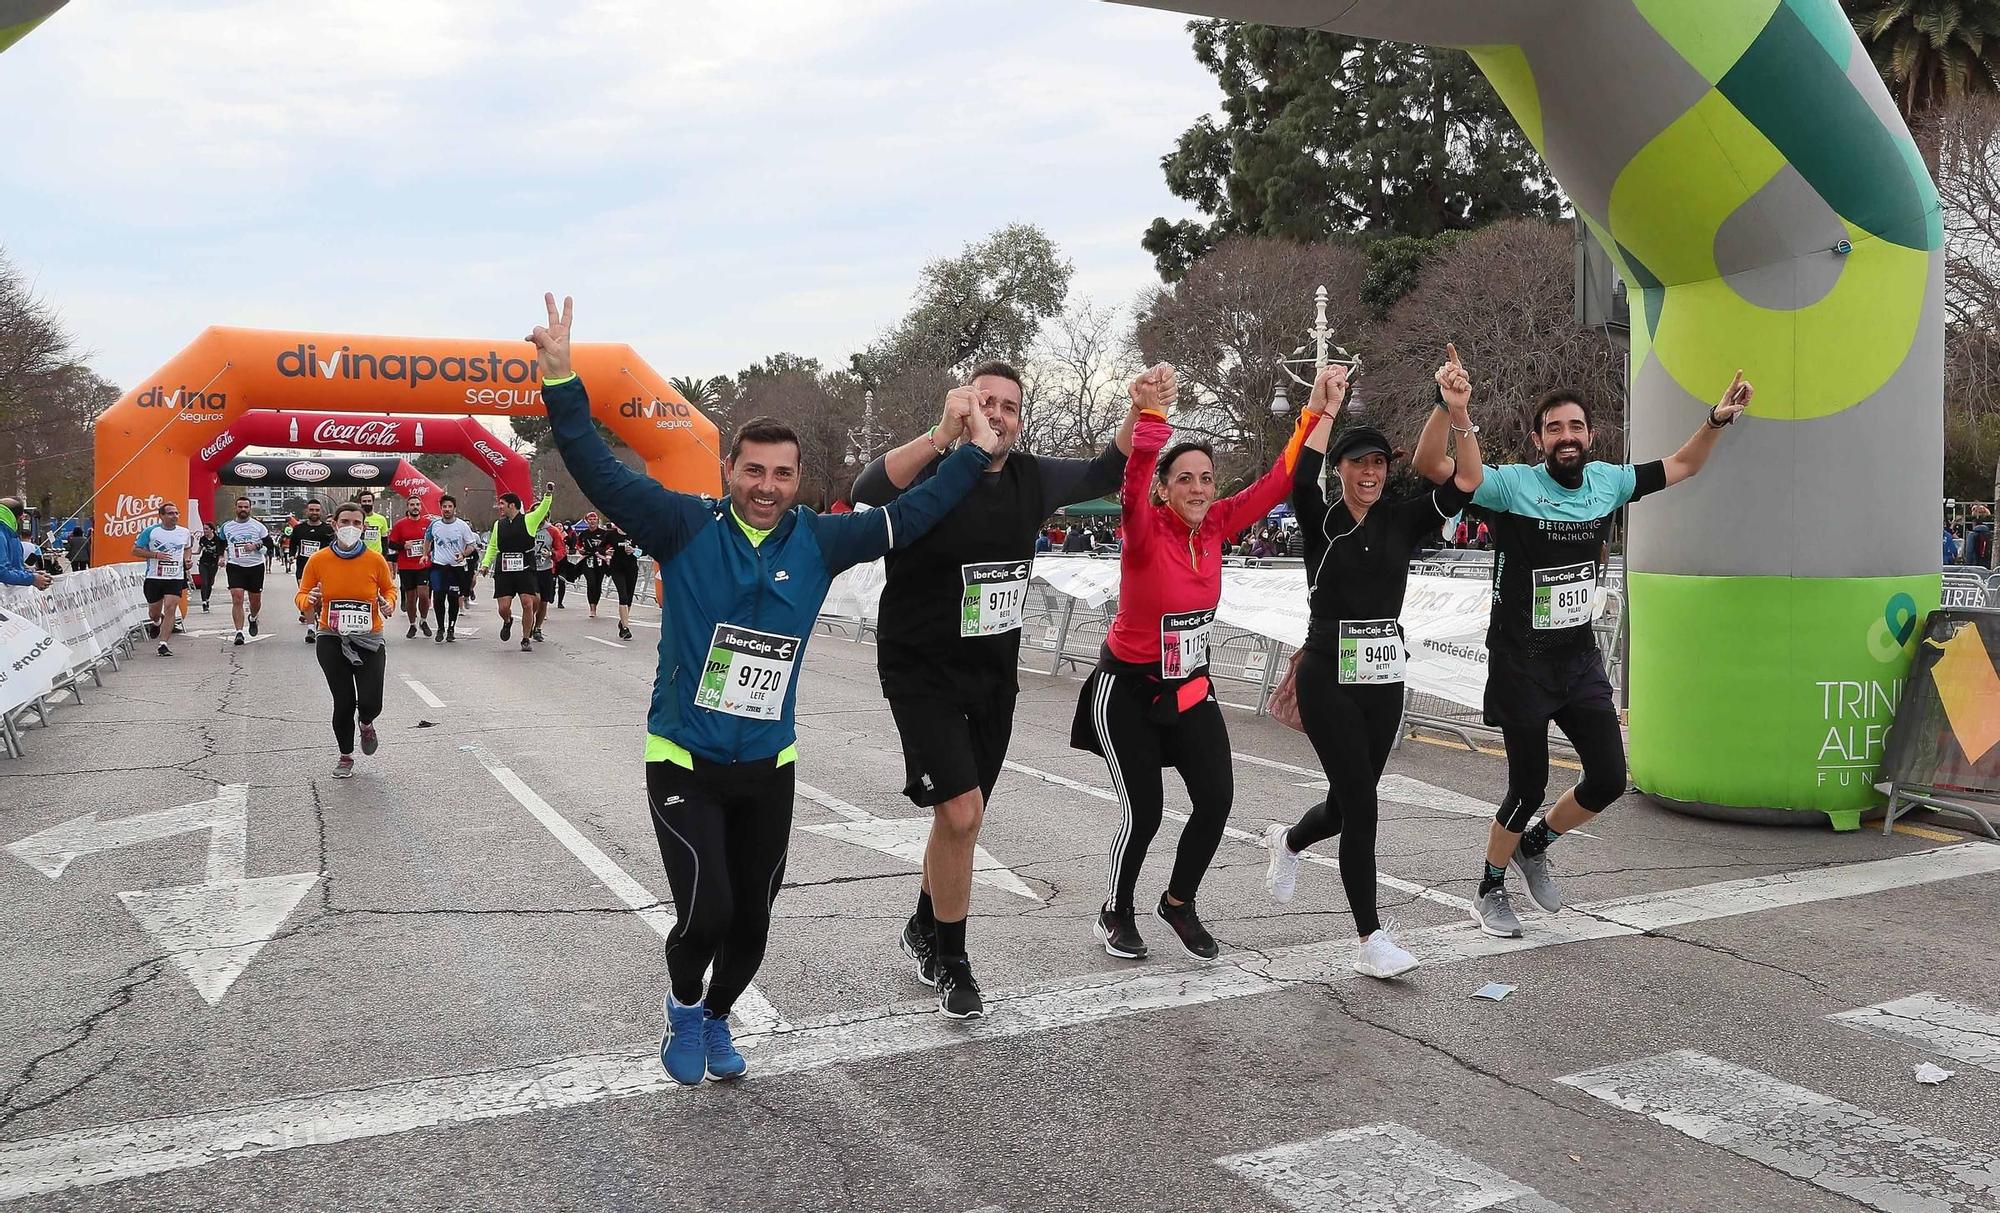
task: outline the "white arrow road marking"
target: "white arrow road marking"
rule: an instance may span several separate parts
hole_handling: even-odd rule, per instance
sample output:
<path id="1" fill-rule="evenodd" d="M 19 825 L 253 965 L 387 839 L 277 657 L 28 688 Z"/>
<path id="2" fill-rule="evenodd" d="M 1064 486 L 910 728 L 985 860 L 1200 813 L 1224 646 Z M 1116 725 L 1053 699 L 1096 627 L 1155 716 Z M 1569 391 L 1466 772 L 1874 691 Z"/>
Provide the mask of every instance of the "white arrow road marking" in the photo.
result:
<path id="1" fill-rule="evenodd" d="M 664 940 L 676 922 L 676 914 L 556 811 L 512 770 L 495 763 L 475 747 L 471 750 L 492 776 L 560 842 L 580 860 L 600 882 Z M 733 1009 L 731 1017 L 739 1021 L 746 1032 L 759 1033 L 780 1030 L 789 1027 L 765 997 L 753 986 L 746 988 Z"/>
<path id="2" fill-rule="evenodd" d="M 807 832 L 860 845 L 922 867 L 932 822 L 929 817 L 891 819 L 878 817 L 814 786 L 801 782 L 795 783 L 798 794 L 846 819 L 842 822 L 800 827 Z M 973 880 L 1040 903 L 1044 898 L 981 846 L 974 846 Z"/>
<path id="3" fill-rule="evenodd" d="M 1492 818 L 1497 814 L 1498 806 L 1450 789 L 1398 773 L 1385 773 L 1378 783 L 1378 800 L 1478 818 Z M 1256 755 L 1234 752 L 1233 757 L 1239 761 L 1309 777 L 1295 785 L 1304 789 L 1324 793 L 1330 788 L 1321 771 Z M 1585 831 L 1572 829 L 1566 836 L 1598 838 Z"/>
<path id="4" fill-rule="evenodd" d="M 693 1088 L 681 1088 L 661 1071 L 656 1041 L 632 1048 L 586 1054 L 528 1065 L 419 1078 L 63 1132 L 0 1144 L 0 1201 L 275 1153 L 647 1095 L 702 1099 Z M 935 999 L 840 1012 L 761 1038 L 752 1075 L 756 1080 L 1144 1015 L 1156 1011 L 1280 993 L 1300 985 L 1363 980 L 1352 970 L 1352 943 L 1337 940 L 1182 965 L 1159 964 L 988 992 L 989 1018 L 956 1022 L 937 1015 Z M 1546 919 L 1524 940 L 1488 937 L 1466 922 L 1412 931 L 1402 941 L 1428 965 L 1439 966 L 1639 934 L 1639 929 L 1592 916 L 1605 902 Z M 1912 887 L 1991 872 L 2000 846 L 1969 844 L 1926 853 L 1922 865 L 1883 861 L 1852 865 L 1871 874 L 1859 882 L 1841 868 L 1798 873 L 1789 905 L 1835 900 L 1886 887 Z M 1778 908 L 1770 901 L 1748 900 L 1731 884 L 1676 891 L 1676 922 L 1688 923 Z"/>
<path id="5" fill-rule="evenodd" d="M 406 685 L 427 705 L 432 708 L 441 709 L 446 706 L 424 683 L 410 678 L 404 678 Z"/>
<path id="6" fill-rule="evenodd" d="M 1259 1186 L 1278 1203 L 1302 1213 L 1470 1213 L 1500 1208 L 1512 1213 L 1568 1213 L 1532 1189 L 1401 1124 L 1382 1123 L 1334 1132 L 1314 1139 L 1216 1159 L 1216 1164 Z"/>
<path id="7" fill-rule="evenodd" d="M 1463 911 L 1470 909 L 1470 901 L 1431 887 L 1400 879 L 1377 870 L 1377 881 L 1384 886 Z M 1007 760 L 1005 767 L 1057 786 L 1066 787 L 1096 798 L 1116 803 L 1116 795 L 1108 790 Z M 1232 825 L 1224 828 L 1224 836 L 1264 849 L 1262 836 Z M 1338 870 L 1338 860 L 1308 851 L 1299 855 L 1300 862 Z M 1187 814 L 1169 809 L 1163 811 L 1166 818 L 1184 823 L 1190 819 Z"/>
<path id="8" fill-rule="evenodd" d="M 205 882 L 178 887 L 119 892 L 119 898 L 128 911 L 210 1005 L 216 1005 L 322 874 L 307 872 L 247 879 L 247 785 L 219 785 L 215 798 L 126 818 L 102 820 L 96 811 L 54 826 L 9 845 L 9 852 L 52 879 L 59 879 L 72 861 L 83 856 L 203 830 L 210 831 Z"/>
<path id="9" fill-rule="evenodd" d="M 2000 1074 L 2000 1014 L 1975 1005 L 1947 999 L 1930 991 L 1889 1002 L 1831 1015 L 1827 1018 L 1855 1029 L 1992 1071 Z"/>

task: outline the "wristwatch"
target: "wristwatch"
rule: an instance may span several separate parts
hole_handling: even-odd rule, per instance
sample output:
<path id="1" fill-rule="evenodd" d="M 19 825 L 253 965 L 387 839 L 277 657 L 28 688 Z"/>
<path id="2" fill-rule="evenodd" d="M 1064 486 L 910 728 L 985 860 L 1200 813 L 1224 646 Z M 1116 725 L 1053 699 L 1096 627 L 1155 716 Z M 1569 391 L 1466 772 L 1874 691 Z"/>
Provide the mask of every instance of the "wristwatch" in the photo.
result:
<path id="1" fill-rule="evenodd" d="M 1481 432 L 1481 427 L 1476 423 L 1472 424 L 1469 428 L 1462 428 L 1448 422 L 1449 427 L 1454 434 L 1458 434 L 1470 436 L 1476 435 Z"/>

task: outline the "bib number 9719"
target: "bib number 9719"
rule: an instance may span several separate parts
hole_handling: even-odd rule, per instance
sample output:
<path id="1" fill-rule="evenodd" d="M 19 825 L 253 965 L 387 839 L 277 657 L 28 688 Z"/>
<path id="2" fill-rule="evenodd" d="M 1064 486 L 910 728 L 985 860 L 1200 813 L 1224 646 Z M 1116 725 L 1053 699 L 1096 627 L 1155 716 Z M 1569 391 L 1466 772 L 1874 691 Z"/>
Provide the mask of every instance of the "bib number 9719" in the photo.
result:
<path id="1" fill-rule="evenodd" d="M 1031 565 L 1027 562 L 967 563 L 961 566 L 963 587 L 960 637 L 985 636 L 1017 631 L 1023 626 Z"/>

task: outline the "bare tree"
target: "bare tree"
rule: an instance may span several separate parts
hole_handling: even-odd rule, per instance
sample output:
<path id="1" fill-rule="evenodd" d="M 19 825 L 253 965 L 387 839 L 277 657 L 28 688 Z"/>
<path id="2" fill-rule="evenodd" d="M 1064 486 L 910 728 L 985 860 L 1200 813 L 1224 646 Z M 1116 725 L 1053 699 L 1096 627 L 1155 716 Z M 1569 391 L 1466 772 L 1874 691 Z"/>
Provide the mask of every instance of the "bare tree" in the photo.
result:
<path id="1" fill-rule="evenodd" d="M 1054 318 L 1042 329 L 1023 367 L 1023 449 L 1061 456 L 1093 454 L 1123 419 L 1128 407 L 1127 386 L 1141 368 L 1141 360 L 1117 311 L 1085 300 Z"/>
<path id="2" fill-rule="evenodd" d="M 1275 417 L 1270 409 L 1279 384 L 1287 383 L 1278 362 L 1294 353 L 1313 321 L 1314 290 L 1324 284 L 1330 292 L 1329 321 L 1339 343 L 1351 346 L 1366 324 L 1358 293 L 1367 269 L 1362 255 L 1354 246 L 1326 244 L 1302 245 L 1274 239 L 1230 237 L 1192 265 L 1179 283 L 1156 290 L 1141 304 L 1134 341 L 1145 363 L 1168 361 L 1177 368 L 1182 386 L 1176 425 L 1226 443 L 1239 454 L 1224 460 L 1225 481 L 1233 483 L 1260 472 L 1274 455 L 1296 416 Z"/>
<path id="3" fill-rule="evenodd" d="M 1920 134 L 1932 154 L 1944 226 L 1946 263 L 1946 402 L 1951 410 L 1982 414 L 2000 413 L 2000 97 L 1978 96 L 1957 99 L 1933 111 Z"/>
<path id="4" fill-rule="evenodd" d="M 1474 233 L 1436 259 L 1368 340 L 1367 372 L 1358 391 L 1367 402 L 1364 416 L 1400 444 L 1411 447 L 1436 401 L 1433 377 L 1447 342 L 1454 342 L 1472 376 L 1486 454 L 1503 461 L 1525 452 L 1533 406 L 1548 390 L 1564 386 L 1581 391 L 1593 404 L 1597 451 L 1618 452 L 1623 442 L 1625 352 L 1600 331 L 1578 327 L 1573 317 L 1574 255 L 1570 228 L 1533 219 L 1503 221 Z"/>

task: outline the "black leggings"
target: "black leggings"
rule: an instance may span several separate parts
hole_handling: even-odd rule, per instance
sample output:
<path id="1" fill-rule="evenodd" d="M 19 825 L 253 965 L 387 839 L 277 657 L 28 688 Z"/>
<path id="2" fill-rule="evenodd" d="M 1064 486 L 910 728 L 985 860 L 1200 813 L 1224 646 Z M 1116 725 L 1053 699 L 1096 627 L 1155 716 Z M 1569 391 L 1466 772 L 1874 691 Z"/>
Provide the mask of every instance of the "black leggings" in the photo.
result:
<path id="1" fill-rule="evenodd" d="M 600 564 L 585 567 L 586 596 L 588 605 L 594 610 L 600 601 L 605 570 Z"/>
<path id="2" fill-rule="evenodd" d="M 384 649 L 358 650 L 364 660 L 358 665 L 351 663 L 344 654 L 340 636 L 321 630 L 316 640 L 316 656 L 333 696 L 332 726 L 341 754 L 350 756 L 354 749 L 356 715 L 362 725 L 371 724 L 379 715 L 383 705 L 386 654 Z"/>
<path id="3" fill-rule="evenodd" d="M 610 567 L 609 572 L 615 587 L 620 605 L 630 607 L 634 602 L 638 573 L 636 564 L 624 565 L 613 563 Z"/>
<path id="4" fill-rule="evenodd" d="M 685 1006 L 704 1002 L 711 1017 L 725 1017 L 760 967 L 768 939 L 773 906 L 783 880 L 793 811 L 795 769 L 791 763 L 712 764 L 696 758 L 693 771 L 668 761 L 647 762 L 647 790 L 652 818 L 678 917 L 666 941 L 666 960 L 674 998 Z"/>
<path id="5" fill-rule="evenodd" d="M 430 571 L 429 580 L 431 595 L 431 608 L 440 629 L 455 625 L 461 606 L 461 572 L 457 567 L 433 565 Z"/>
<path id="6" fill-rule="evenodd" d="M 1623 741 L 1616 712 L 1606 707 L 1571 703 L 1557 710 L 1552 718 L 1576 750 L 1583 772 L 1575 791 L 1578 805 L 1591 813 L 1601 812 L 1625 793 L 1627 776 Z M 1502 728 L 1508 768 L 1508 789 L 1495 817 L 1504 829 L 1518 834 L 1525 831 L 1545 798 L 1549 772 L 1548 724 L 1544 723 Z"/>
<path id="7" fill-rule="evenodd" d="M 1167 892 L 1178 901 L 1191 902 L 1221 840 L 1233 802 L 1233 768 L 1228 733 L 1218 704 L 1211 695 L 1165 726 L 1149 718 L 1156 683 L 1138 675 L 1099 669 L 1091 716 L 1124 815 L 1110 850 L 1110 901 L 1112 910 L 1130 913 L 1140 869 L 1164 815 L 1162 768 L 1170 764 L 1183 776 L 1193 808 L 1180 838 Z"/>
<path id="8" fill-rule="evenodd" d="M 208 607 L 216 578 L 217 566 L 204 561 L 200 565 L 201 584 L 200 588 L 201 600 L 204 607 Z"/>
<path id="9" fill-rule="evenodd" d="M 1377 786 L 1399 731 L 1404 705 L 1403 683 L 1340 686 L 1337 658 L 1307 649 L 1300 658 L 1295 684 L 1301 719 L 1330 785 L 1326 800 L 1312 807 L 1287 834 L 1286 845 L 1297 852 L 1338 833 L 1341 880 L 1360 936 L 1378 930 L 1376 844 L 1379 814 Z"/>

